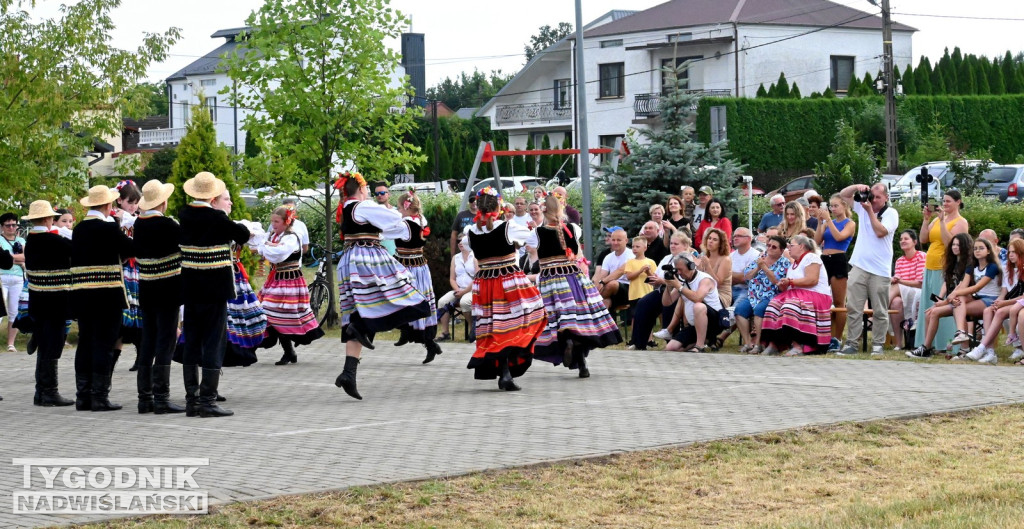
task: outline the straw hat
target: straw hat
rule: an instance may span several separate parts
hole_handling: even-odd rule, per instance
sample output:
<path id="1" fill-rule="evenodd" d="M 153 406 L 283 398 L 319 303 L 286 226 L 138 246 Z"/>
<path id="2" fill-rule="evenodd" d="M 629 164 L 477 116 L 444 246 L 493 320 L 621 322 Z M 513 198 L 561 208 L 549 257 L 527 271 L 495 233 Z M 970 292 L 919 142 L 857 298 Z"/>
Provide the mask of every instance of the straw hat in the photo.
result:
<path id="1" fill-rule="evenodd" d="M 80 200 L 80 204 L 87 207 L 97 207 L 113 203 L 120 195 L 118 191 L 111 189 L 104 185 L 97 185 L 89 189 L 88 195 Z"/>
<path id="2" fill-rule="evenodd" d="M 183 187 L 186 194 L 194 198 L 205 200 L 215 198 L 219 196 L 225 191 L 226 187 L 224 182 L 211 173 L 207 172 L 200 172 L 194 177 L 186 181 Z"/>
<path id="3" fill-rule="evenodd" d="M 57 217 L 61 215 L 55 211 L 54 211 L 50 203 L 45 200 L 37 200 L 30 204 L 28 215 L 22 216 L 21 220 L 32 220 L 50 217 Z"/>
<path id="4" fill-rule="evenodd" d="M 162 183 L 155 179 L 147 181 L 142 190 L 142 198 L 139 203 L 140 210 L 150 210 L 167 201 L 170 196 L 174 192 L 175 186 L 169 183 Z"/>

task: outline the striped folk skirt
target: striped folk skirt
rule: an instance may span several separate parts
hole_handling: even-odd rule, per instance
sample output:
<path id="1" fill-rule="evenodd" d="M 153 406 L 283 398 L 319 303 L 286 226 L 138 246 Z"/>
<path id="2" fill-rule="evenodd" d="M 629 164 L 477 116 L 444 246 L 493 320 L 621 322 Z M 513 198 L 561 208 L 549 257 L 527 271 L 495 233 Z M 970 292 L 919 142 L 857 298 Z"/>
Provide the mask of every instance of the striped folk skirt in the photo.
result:
<path id="1" fill-rule="evenodd" d="M 343 326 L 350 324 L 355 314 L 365 331 L 375 333 L 393 329 L 425 317 L 433 311 L 424 295 L 414 287 L 412 273 L 399 263 L 376 242 L 360 242 L 347 245 L 337 266 L 337 274 L 339 289 L 339 304 Z"/>
<path id="2" fill-rule="evenodd" d="M 775 296 L 769 304 L 763 319 L 761 343 L 773 343 L 780 348 L 784 348 L 791 344 L 802 345 L 804 353 L 823 352 L 827 348 L 831 339 L 831 327 L 830 312 L 832 300 L 830 296 L 802 288 L 791 288 Z"/>
<path id="3" fill-rule="evenodd" d="M 227 310 L 227 335 L 230 343 L 245 349 L 253 349 L 259 346 L 267 335 L 267 319 L 264 313 L 262 305 L 250 284 L 244 269 L 240 263 L 236 263 L 234 271 L 235 289 L 236 297 L 228 301 Z"/>
<path id="4" fill-rule="evenodd" d="M 493 379 L 501 376 L 501 362 L 507 358 L 512 376 L 517 377 L 526 372 L 532 362 L 534 344 L 546 327 L 547 319 L 543 301 L 538 290 L 516 265 L 512 264 L 496 269 L 482 269 L 477 275 L 472 285 L 473 315 L 475 319 L 476 349 L 467 367 L 475 370 L 474 379 Z"/>
<path id="5" fill-rule="evenodd" d="M 621 342 L 622 338 L 618 328 L 605 305 L 602 297 L 591 280 L 581 273 L 575 264 L 542 268 L 539 280 L 539 289 L 547 315 L 546 327 L 536 342 L 534 352 L 535 358 L 558 365 L 562 363 L 566 340 L 571 339 L 575 342 L 573 350 L 580 350 L 586 355 L 591 349 L 607 347 Z"/>
<path id="6" fill-rule="evenodd" d="M 300 270 L 293 269 L 285 271 L 272 270 L 259 295 L 259 300 L 268 325 L 268 334 L 272 338 L 279 335 L 298 345 L 306 345 L 324 335 L 310 307 L 308 288 Z M 277 340 L 269 339 L 263 342 L 262 347 L 272 347 Z"/>
<path id="7" fill-rule="evenodd" d="M 129 259 L 123 266 L 123 277 L 128 306 L 122 313 L 121 339 L 123 343 L 139 344 L 141 337 L 142 318 L 139 307 L 139 268 L 135 259 Z"/>
<path id="8" fill-rule="evenodd" d="M 412 274 L 414 287 L 423 295 L 431 307 L 435 306 L 436 304 L 431 275 L 427 264 L 424 261 L 423 264 L 408 267 L 408 271 Z M 419 343 L 423 343 L 427 341 L 433 341 L 436 336 L 438 320 L 436 311 L 431 310 L 428 316 L 414 321 L 410 323 L 412 330 L 411 337 L 414 342 Z"/>

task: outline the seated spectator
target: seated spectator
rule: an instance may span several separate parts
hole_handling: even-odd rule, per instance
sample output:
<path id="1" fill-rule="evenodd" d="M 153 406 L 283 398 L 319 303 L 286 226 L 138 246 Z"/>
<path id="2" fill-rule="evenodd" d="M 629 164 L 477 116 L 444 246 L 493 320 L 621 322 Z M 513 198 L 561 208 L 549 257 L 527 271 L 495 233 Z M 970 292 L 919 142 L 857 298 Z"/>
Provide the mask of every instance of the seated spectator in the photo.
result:
<path id="1" fill-rule="evenodd" d="M 540 272 L 540 263 L 536 248 L 531 248 L 527 247 L 526 252 L 519 258 L 519 265 L 524 274 L 535 286 L 539 285 L 538 280 Z"/>
<path id="2" fill-rule="evenodd" d="M 684 213 L 683 199 L 675 195 L 670 195 L 667 200 L 667 218 L 663 220 L 662 227 L 664 234 L 664 242 L 668 246 L 670 236 L 678 230 L 690 231 L 690 220 Z"/>
<path id="3" fill-rule="evenodd" d="M 978 346 L 966 356 L 971 359 L 992 361 L 995 354 L 993 346 L 1005 320 L 1009 320 L 1010 331 L 1004 343 L 1016 347 L 1010 361 L 1019 360 L 1024 354 L 1017 330 L 1019 323 L 1019 313 L 1024 304 L 1024 263 L 1024 240 L 1014 240 L 1008 245 L 1007 266 L 1000 295 L 995 302 L 984 310 L 984 335 Z"/>
<path id="4" fill-rule="evenodd" d="M 782 223 L 784 219 L 783 215 L 783 211 L 785 204 L 785 198 L 780 194 L 775 194 L 770 199 L 771 211 L 763 215 L 758 225 L 757 229 L 758 233 L 763 234 L 768 228 L 776 227 Z"/>
<path id="5" fill-rule="evenodd" d="M 706 213 L 698 227 L 694 237 L 694 243 L 698 248 L 702 246 L 703 236 L 708 229 L 715 228 L 720 230 L 725 233 L 725 241 L 730 240 L 732 235 L 732 226 L 731 221 L 726 215 L 726 211 L 721 200 L 717 199 L 712 199 L 707 202 L 706 209 Z"/>
<path id="6" fill-rule="evenodd" d="M 807 227 L 815 231 L 817 231 L 819 223 L 819 213 L 822 209 L 822 206 L 824 201 L 822 197 L 816 194 L 812 194 L 809 196 L 805 196 L 808 203 L 805 214 L 807 218 L 806 221 Z"/>
<path id="7" fill-rule="evenodd" d="M 629 283 L 624 274 L 620 274 L 616 279 L 608 279 L 609 275 L 622 268 L 626 262 L 634 257 L 633 252 L 626 247 L 628 238 L 624 229 L 617 227 L 612 227 L 616 229 L 610 234 L 609 243 L 610 251 L 597 268 L 592 279 L 601 291 L 602 296 L 607 307 L 611 309 L 622 306 L 628 305 L 628 291 Z"/>
<path id="8" fill-rule="evenodd" d="M 986 308 L 992 305 L 999 296 L 1004 274 L 998 262 L 998 254 L 988 239 L 978 238 L 973 245 L 973 253 L 975 265 L 955 292 L 960 298 L 960 302 L 953 307 L 953 314 L 957 329 L 951 341 L 952 344 L 962 344 L 970 341 L 970 336 L 967 332 L 967 319 L 982 317 Z M 995 364 L 996 360 L 994 352 L 987 358 L 967 356 L 971 359 Z"/>
<path id="9" fill-rule="evenodd" d="M 678 230 L 670 238 L 669 248 L 670 252 L 658 264 L 654 275 L 649 279 L 654 291 L 640 299 L 633 311 L 633 322 L 629 350 L 646 350 L 650 345 L 651 333 L 657 324 L 658 316 L 661 315 L 662 325 L 667 327 L 672 318 L 678 296 L 678 291 L 669 292 L 669 305 L 663 305 L 663 292 L 665 288 L 664 281 L 666 266 L 674 270 L 673 260 L 674 256 L 691 251 L 689 238 L 682 230 Z M 661 339 L 670 340 L 672 335 L 666 330 L 662 330 L 655 336 Z"/>
<path id="10" fill-rule="evenodd" d="M 738 305 L 741 298 L 746 296 L 748 288 L 747 281 L 744 277 L 744 271 L 750 264 L 755 262 L 760 257 L 761 252 L 752 246 L 753 239 L 749 229 L 742 227 L 736 229 L 732 238 L 734 250 L 730 253 L 731 271 L 732 306 Z"/>
<path id="11" fill-rule="evenodd" d="M 765 346 L 764 355 L 778 354 L 782 347 L 789 347 L 786 356 L 796 356 L 825 351 L 830 341 L 830 311 L 832 299 L 825 270 L 820 258 L 815 252 L 816 246 L 813 240 L 803 235 L 798 235 L 789 240 L 789 250 L 793 264 L 785 277 L 778 282 L 780 293 L 773 298 L 765 312 L 760 340 Z"/>
<path id="12" fill-rule="evenodd" d="M 456 306 L 458 306 L 466 318 L 471 314 L 472 302 L 472 284 L 477 268 L 477 263 L 473 254 L 464 243 L 464 234 L 459 236 L 458 247 L 460 252 L 452 257 L 449 276 L 449 280 L 452 290 L 443 295 L 437 302 L 438 316 L 438 327 L 443 330 L 438 341 L 448 340 L 452 337 L 447 331 L 450 317 Z"/>
<path id="13" fill-rule="evenodd" d="M 647 249 L 645 255 L 655 262 L 658 262 L 668 254 L 668 250 L 658 230 L 659 224 L 652 220 L 645 223 L 642 228 L 641 236 L 645 238 Z M 660 208 L 660 205 L 655 205 Z"/>
<path id="14" fill-rule="evenodd" d="M 778 284 L 781 279 L 785 278 L 790 266 L 790 261 L 782 255 L 783 248 L 788 242 L 779 235 L 773 235 L 766 244 L 766 252 L 744 268 L 743 276 L 747 283 L 747 294 L 738 301 L 735 307 L 735 315 L 743 346 L 739 351 L 759 355 L 764 349 L 758 343 L 763 318 L 769 304 L 779 292 Z M 753 318 L 753 327 L 751 327 L 751 318 Z"/>
<path id="15" fill-rule="evenodd" d="M 801 233 L 806 227 L 804 208 L 798 203 L 793 201 L 785 205 L 784 210 L 783 221 L 778 225 L 779 233 L 787 240 Z"/>
<path id="16" fill-rule="evenodd" d="M 904 343 L 904 331 L 914 328 L 915 323 L 914 319 L 917 315 L 919 306 L 925 267 L 926 254 L 920 249 L 917 233 L 913 230 L 907 229 L 900 234 L 899 245 L 904 254 L 896 260 L 889 295 L 890 302 L 888 307 L 896 312 L 890 315 L 891 322 L 890 329 L 893 336 L 894 349 L 898 350 L 912 345 Z"/>
<path id="17" fill-rule="evenodd" d="M 989 241 L 994 251 L 998 256 L 998 260 L 1002 268 L 1005 269 L 1007 257 L 1007 249 L 999 247 L 999 238 L 995 231 L 991 229 L 983 229 L 978 236 L 979 239 L 984 239 Z"/>
<path id="18" fill-rule="evenodd" d="M 705 233 L 705 238 L 701 247 L 701 255 L 698 261 L 698 269 L 709 274 L 716 280 L 720 298 L 725 306 L 730 306 L 732 302 L 732 262 L 728 240 L 728 235 L 718 228 L 710 228 Z"/>
<path id="19" fill-rule="evenodd" d="M 707 273 L 697 270 L 697 263 L 685 253 L 674 258 L 675 272 L 674 277 L 665 279 L 667 289 L 675 289 L 679 294 L 683 303 L 677 303 L 677 313 L 682 313 L 683 326 L 667 344 L 666 351 L 709 352 L 707 341 L 718 333 L 719 328 L 720 312 L 723 308 L 714 279 Z"/>
<path id="20" fill-rule="evenodd" d="M 945 259 L 942 272 L 942 283 L 938 293 L 933 300 L 933 305 L 924 311 L 924 334 L 918 333 L 918 337 L 923 344 L 905 354 L 909 357 L 920 358 L 931 357 L 934 353 L 933 344 L 939 329 L 940 323 L 943 319 L 952 316 L 955 305 L 961 303 L 961 297 L 955 292 L 965 280 L 969 282 L 971 276 L 967 274 L 974 268 L 974 261 L 970 251 L 973 247 L 975 241 L 966 233 L 958 233 L 952 237 L 944 251 Z M 947 347 L 948 343 L 942 343 L 943 348 Z M 922 322 L 918 320 L 918 331 Z"/>

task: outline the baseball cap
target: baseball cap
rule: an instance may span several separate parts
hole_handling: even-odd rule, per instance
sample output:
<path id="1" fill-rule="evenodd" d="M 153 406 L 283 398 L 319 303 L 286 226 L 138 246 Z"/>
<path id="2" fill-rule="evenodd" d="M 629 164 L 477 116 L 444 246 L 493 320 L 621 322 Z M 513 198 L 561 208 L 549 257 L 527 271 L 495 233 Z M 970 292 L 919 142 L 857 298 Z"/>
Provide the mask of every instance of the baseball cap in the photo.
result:
<path id="1" fill-rule="evenodd" d="M 604 232 L 609 233 L 613 233 L 620 230 L 624 230 L 624 228 L 617 226 L 613 226 L 609 227 L 606 227 L 602 228 Z"/>
<path id="2" fill-rule="evenodd" d="M 713 191 L 711 187 L 706 185 L 699 187 L 698 192 L 700 194 L 705 194 L 712 195 Z"/>

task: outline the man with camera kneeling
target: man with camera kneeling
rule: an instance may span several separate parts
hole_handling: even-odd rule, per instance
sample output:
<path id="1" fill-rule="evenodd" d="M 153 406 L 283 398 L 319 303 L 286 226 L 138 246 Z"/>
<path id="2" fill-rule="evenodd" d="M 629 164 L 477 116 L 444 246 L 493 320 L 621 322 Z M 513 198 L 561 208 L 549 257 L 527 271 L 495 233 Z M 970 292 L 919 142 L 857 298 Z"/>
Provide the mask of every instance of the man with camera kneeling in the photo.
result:
<path id="1" fill-rule="evenodd" d="M 866 301 L 870 303 L 873 313 L 873 333 L 871 355 L 882 355 L 889 322 L 888 314 L 889 300 L 888 291 L 892 275 L 893 251 L 892 241 L 899 224 L 899 213 L 888 205 L 888 187 L 884 184 L 878 183 L 870 187 L 863 184 L 855 184 L 842 189 L 840 196 L 858 216 L 856 244 L 849 260 L 850 270 L 846 297 L 847 317 L 847 332 L 845 346 L 837 353 L 843 355 L 858 354 L 863 324 L 862 316 Z"/>
<path id="2" fill-rule="evenodd" d="M 666 289 L 663 295 L 667 299 L 671 288 L 680 292 L 680 302 L 676 308 L 677 318 L 681 310 L 684 318 L 682 327 L 667 344 L 666 351 L 709 352 L 707 341 L 717 335 L 720 329 L 720 314 L 723 307 L 718 294 L 716 281 L 709 274 L 697 270 L 697 265 L 690 256 L 684 253 L 673 259 L 674 272 L 666 269 L 665 278 Z"/>

